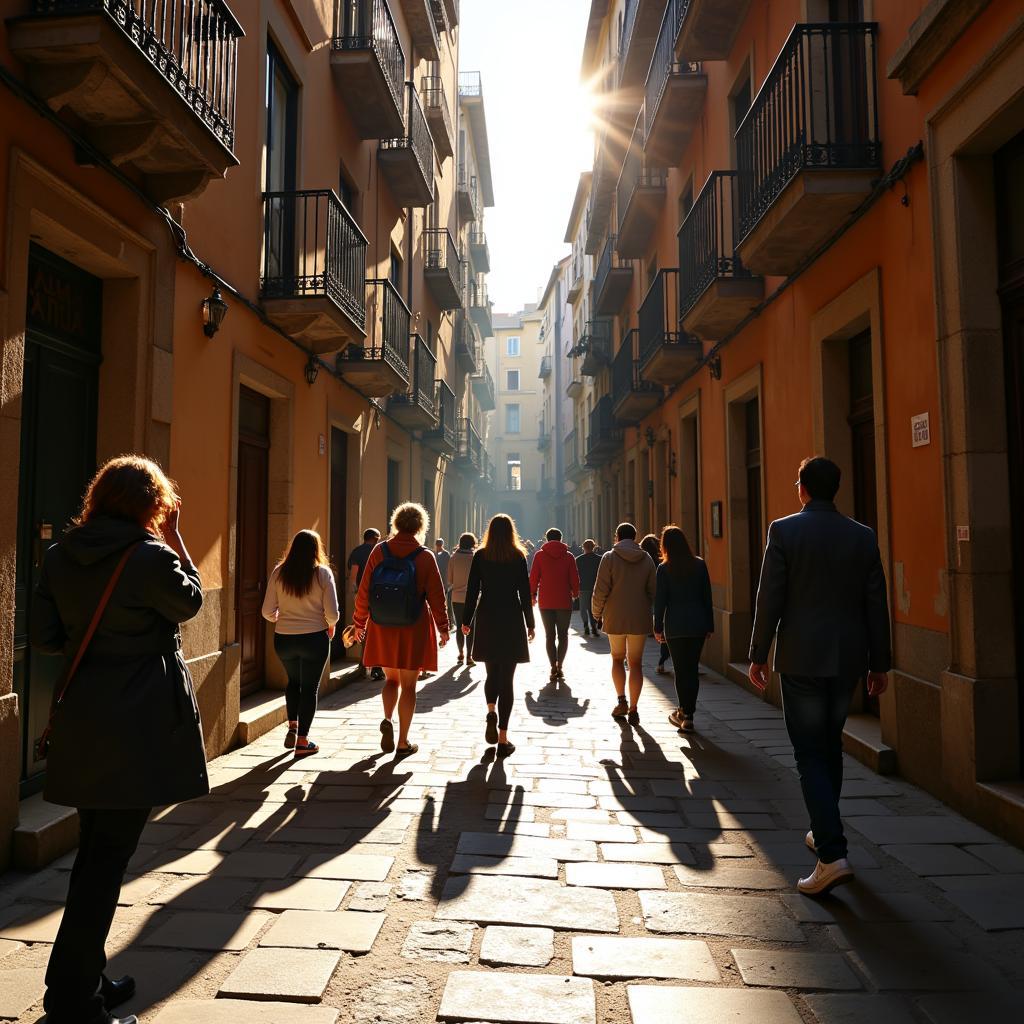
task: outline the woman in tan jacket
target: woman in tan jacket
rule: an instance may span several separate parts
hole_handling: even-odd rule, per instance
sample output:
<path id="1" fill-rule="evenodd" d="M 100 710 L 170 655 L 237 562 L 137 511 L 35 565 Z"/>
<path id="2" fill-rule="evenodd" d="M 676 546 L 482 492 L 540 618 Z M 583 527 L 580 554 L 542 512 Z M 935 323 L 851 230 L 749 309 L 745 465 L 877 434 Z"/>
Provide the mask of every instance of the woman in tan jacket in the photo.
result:
<path id="1" fill-rule="evenodd" d="M 592 598 L 592 615 L 600 622 L 609 639 L 612 662 L 612 680 L 618 697 L 612 714 L 616 719 L 628 716 L 631 724 L 639 722 L 637 706 L 643 683 L 642 661 L 645 643 L 652 628 L 652 609 L 656 591 L 656 568 L 652 558 L 636 543 L 636 527 L 624 522 L 616 529 L 616 545 L 602 556 Z M 627 702 L 625 660 L 629 665 L 629 697 Z"/>
<path id="2" fill-rule="evenodd" d="M 452 607 L 455 621 L 455 632 L 458 649 L 457 666 L 462 665 L 465 649 L 467 653 L 466 662 L 467 667 L 474 667 L 476 663 L 472 657 L 473 630 L 466 638 L 462 630 L 468 580 L 478 539 L 473 533 L 465 533 L 460 537 L 458 549 L 451 555 L 447 569 L 447 584 L 450 590 Z"/>

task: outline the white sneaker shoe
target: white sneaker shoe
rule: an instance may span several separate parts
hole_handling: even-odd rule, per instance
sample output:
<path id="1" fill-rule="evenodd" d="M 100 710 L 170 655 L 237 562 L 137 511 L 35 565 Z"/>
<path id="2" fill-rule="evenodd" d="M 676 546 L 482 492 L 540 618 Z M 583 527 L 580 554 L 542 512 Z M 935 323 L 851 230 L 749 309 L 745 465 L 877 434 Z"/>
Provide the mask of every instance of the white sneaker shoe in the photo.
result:
<path id="1" fill-rule="evenodd" d="M 816 848 L 812 831 L 808 830 L 805 837 L 805 845 L 812 851 L 816 851 Z"/>
<path id="2" fill-rule="evenodd" d="M 797 887 L 800 892 L 809 896 L 819 896 L 827 893 L 838 886 L 848 883 L 853 879 L 854 875 L 847 859 L 843 858 L 827 864 L 819 860 L 811 874 L 805 878 L 798 879 Z"/>

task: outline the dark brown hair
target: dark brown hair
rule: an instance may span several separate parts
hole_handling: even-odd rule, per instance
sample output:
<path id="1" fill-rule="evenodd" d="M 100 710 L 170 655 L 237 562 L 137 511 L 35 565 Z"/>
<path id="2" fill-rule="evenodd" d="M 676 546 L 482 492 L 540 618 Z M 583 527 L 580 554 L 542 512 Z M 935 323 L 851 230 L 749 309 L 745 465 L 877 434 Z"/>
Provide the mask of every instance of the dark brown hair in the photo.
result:
<path id="1" fill-rule="evenodd" d="M 481 547 L 484 559 L 502 562 L 511 562 L 520 557 L 526 558 L 526 551 L 519 537 L 514 520 L 506 514 L 497 514 L 491 518 L 484 535 Z"/>
<path id="2" fill-rule="evenodd" d="M 682 529 L 675 525 L 669 525 L 663 528 L 660 542 L 665 562 L 670 572 L 676 576 L 684 576 L 694 571 L 697 561 Z"/>
<path id="3" fill-rule="evenodd" d="M 328 566 L 329 562 L 320 535 L 314 530 L 301 530 L 293 538 L 286 554 L 278 567 L 280 584 L 284 592 L 296 597 L 303 597 L 311 590 L 314 578 L 319 568 Z"/>
<path id="4" fill-rule="evenodd" d="M 803 486 L 812 500 L 832 501 L 838 491 L 841 478 L 841 469 L 835 462 L 823 457 L 804 458 L 799 467 L 799 481 Z"/>
<path id="5" fill-rule="evenodd" d="M 645 536 L 640 543 L 640 547 L 649 555 L 656 565 L 662 561 L 662 552 L 660 543 L 656 535 L 652 533 Z"/>
<path id="6" fill-rule="evenodd" d="M 141 527 L 158 530 L 167 517 L 177 506 L 180 500 L 174 482 L 169 479 L 157 463 L 143 456 L 129 454 L 112 458 L 102 465 L 88 485 L 79 515 L 73 520 L 74 524 L 80 526 L 99 516 L 103 516 L 135 522 Z"/>

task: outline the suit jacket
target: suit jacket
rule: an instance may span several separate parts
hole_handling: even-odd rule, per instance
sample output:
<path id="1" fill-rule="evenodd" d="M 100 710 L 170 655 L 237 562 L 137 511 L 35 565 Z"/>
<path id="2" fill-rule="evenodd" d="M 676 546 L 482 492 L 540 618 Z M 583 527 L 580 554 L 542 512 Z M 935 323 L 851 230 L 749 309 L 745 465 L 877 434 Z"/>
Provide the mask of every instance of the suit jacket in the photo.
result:
<path id="1" fill-rule="evenodd" d="M 511 662 L 522 663 L 530 662 L 527 630 L 533 630 L 535 625 L 526 560 L 520 556 L 510 562 L 499 562 L 487 559 L 481 549 L 474 554 L 469 574 L 463 612 L 463 623 L 474 626 L 472 658 L 477 661 Z"/>
<path id="2" fill-rule="evenodd" d="M 873 530 L 839 513 L 831 501 L 811 501 L 801 512 L 771 523 L 761 571 L 750 650 L 750 661 L 761 665 L 767 661 L 770 646 L 777 633 L 774 670 L 790 675 L 859 678 L 867 670 L 883 672 L 891 669 L 891 641 L 886 585 L 876 538 Z"/>

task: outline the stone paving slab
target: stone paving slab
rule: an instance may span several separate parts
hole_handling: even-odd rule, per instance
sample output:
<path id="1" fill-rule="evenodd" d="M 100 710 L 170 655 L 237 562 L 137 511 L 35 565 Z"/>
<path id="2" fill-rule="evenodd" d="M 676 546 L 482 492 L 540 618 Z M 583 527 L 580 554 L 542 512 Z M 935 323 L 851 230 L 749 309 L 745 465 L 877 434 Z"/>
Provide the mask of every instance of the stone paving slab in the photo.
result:
<path id="1" fill-rule="evenodd" d="M 781 992 L 722 988 L 717 989 L 682 986 L 654 986 L 632 985 L 627 988 L 629 1005 L 633 1024 L 751 1024 L 802 1024 L 800 1016 L 788 996 Z"/>
<path id="2" fill-rule="evenodd" d="M 793 883 L 780 873 L 772 870 L 729 865 L 717 866 L 710 869 L 676 865 L 673 870 L 679 881 L 685 886 L 719 888 L 758 890 L 770 890 L 786 888 Z"/>
<path id="3" fill-rule="evenodd" d="M 0 928 L 0 938 L 29 943 L 51 943 L 55 940 L 64 909 L 41 905 L 28 913 L 24 907 L 14 907 L 10 923 Z"/>
<path id="4" fill-rule="evenodd" d="M 634 843 L 638 841 L 636 831 L 632 826 L 579 822 L 569 822 L 566 831 L 566 837 L 573 841 L 591 841 L 601 843 Z"/>
<path id="5" fill-rule="evenodd" d="M 303 864 L 299 874 L 314 878 L 341 879 L 355 881 L 384 881 L 389 873 L 394 863 L 394 857 L 389 856 L 343 853 L 338 855 L 322 854 L 311 855 Z"/>
<path id="6" fill-rule="evenodd" d="M 657 843 L 651 842 L 632 844 L 601 844 L 601 853 L 605 861 L 642 863 L 672 865 L 681 864 L 693 865 L 697 862 L 693 851 L 688 845 L 680 843 Z"/>
<path id="7" fill-rule="evenodd" d="M 777 902 L 768 897 L 756 897 L 710 894 L 644 891 L 639 894 L 645 925 L 649 931 L 660 933 L 678 933 L 746 936 L 767 941 L 804 942 L 805 937 L 802 931 Z"/>
<path id="8" fill-rule="evenodd" d="M 175 949 L 239 951 L 245 949 L 270 919 L 270 915 L 261 912 L 239 913 L 195 912 L 172 913 L 162 921 L 163 914 L 155 915 L 152 922 L 157 925 L 154 930 L 143 936 L 139 943 L 144 946 L 157 946 Z"/>
<path id="9" fill-rule="evenodd" d="M 264 884 L 249 901 L 250 907 L 274 910 L 312 910 L 333 911 L 339 908 L 352 882 L 326 879 L 300 878 L 285 884 L 271 882 Z"/>
<path id="10" fill-rule="evenodd" d="M 995 887 L 984 890 L 947 892 L 946 899 L 966 914 L 982 929 L 992 932 L 1024 928 L 1024 896 L 1019 886 L 1007 886 L 1002 888 Z"/>
<path id="11" fill-rule="evenodd" d="M 719 982 L 721 978 L 707 943 L 700 940 L 691 940 L 648 938 L 586 936 L 573 938 L 572 943 L 572 960 L 574 974 L 599 978 L 643 978 L 708 982 Z"/>
<path id="12" fill-rule="evenodd" d="M 667 885 L 662 868 L 654 864 L 610 863 L 571 863 L 566 865 L 566 881 L 568 885 L 598 888 L 631 890 L 652 889 L 666 889 Z"/>
<path id="13" fill-rule="evenodd" d="M 863 817 L 850 819 L 847 824 L 877 845 L 934 843 L 941 844 L 961 844 L 994 842 L 998 841 L 991 833 L 947 811 L 941 815 L 924 816 L 918 815 L 899 815 L 880 817 Z"/>
<path id="14" fill-rule="evenodd" d="M 809 923 L 826 923 L 851 921 L 872 922 L 932 922 L 953 920 L 954 915 L 947 906 L 920 895 L 909 893 L 880 893 L 869 890 L 855 883 L 832 891 L 827 897 L 817 899 L 804 896 L 798 893 L 789 893 L 781 896 L 781 900 L 798 921 Z"/>
<path id="15" fill-rule="evenodd" d="M 20 968 L 0 971 L 0 1019 L 15 1020 L 37 1002 L 41 1000 L 45 990 L 45 968 Z"/>
<path id="16" fill-rule="evenodd" d="M 469 972 L 457 971 L 448 975 L 437 1017 L 438 1021 L 487 1021 L 491 1024 L 596 1024 L 595 998 L 592 982 L 584 979 L 551 975 L 508 974 L 478 971 Z"/>
<path id="17" fill-rule="evenodd" d="M 291 1002 L 314 1003 L 321 1000 L 341 957 L 339 952 L 326 950 L 259 948 L 246 954 L 220 987 L 217 994 L 226 997 L 275 1000 Z M 249 1021 L 247 1014 L 242 1019 Z"/>
<path id="18" fill-rule="evenodd" d="M 992 868 L 982 860 L 966 852 L 959 847 L 948 844 L 893 844 L 881 847 L 883 851 L 898 860 L 915 873 L 924 876 L 991 874 Z"/>
<path id="19" fill-rule="evenodd" d="M 457 853 L 461 854 L 500 857 L 535 857 L 552 858 L 559 861 L 597 861 L 597 847 L 595 843 L 488 833 L 464 832 L 459 837 Z"/>
<path id="20" fill-rule="evenodd" d="M 910 1005 L 897 997 L 878 995 L 854 994 L 811 994 L 804 997 L 804 1001 L 810 1008 L 818 1024 L 904 1024 L 917 1024 Z"/>
<path id="21" fill-rule="evenodd" d="M 491 925 L 485 929 L 480 955 L 481 962 L 501 966 L 522 966 L 545 967 L 554 957 L 554 933 L 552 929 L 537 927 L 514 927 Z"/>
<path id="22" fill-rule="evenodd" d="M 438 963 L 451 963 L 468 964 L 476 930 L 476 925 L 454 922 L 420 921 L 413 924 L 408 933 L 402 949 L 402 956 L 407 959 Z"/>
<path id="23" fill-rule="evenodd" d="M 360 954 L 369 952 L 384 922 L 385 914 L 350 911 L 332 911 L 285 910 L 260 939 L 260 947 L 286 947 L 304 949 L 334 949 Z"/>
<path id="24" fill-rule="evenodd" d="M 10 954 L 25 948 L 24 944 L 19 941 L 4 939 L 0 939 L 0 960 Z"/>
<path id="25" fill-rule="evenodd" d="M 965 847 L 966 852 L 982 860 L 999 872 L 1010 873 L 1024 873 L 1024 851 L 1003 843 L 997 844 L 970 845 Z"/>
<path id="26" fill-rule="evenodd" d="M 255 880 L 221 878 L 202 875 L 172 876 L 157 875 L 169 884 L 163 885 L 148 901 L 150 905 L 169 906 L 176 910 L 229 910 L 251 895 L 257 884 Z"/>
<path id="27" fill-rule="evenodd" d="M 739 948 L 731 950 L 745 984 L 764 987 L 833 990 L 860 990 L 862 986 L 842 954 L 799 952 Z"/>
<path id="28" fill-rule="evenodd" d="M 969 1021 L 998 1023 L 1024 1020 L 1024 992 L 994 994 L 979 993 L 966 996 L 952 994 L 940 996 L 927 996 L 919 1000 L 917 1004 L 925 1019 L 932 1024 L 964 1024 Z"/>
<path id="29" fill-rule="evenodd" d="M 167 1004 L 153 1020 L 153 1024 L 236 1024 L 244 1020 L 245 1024 L 337 1024 L 338 1010 L 327 1006 L 300 1007 L 290 1003 L 270 1002 L 261 1002 L 250 1000 L 217 999 L 213 1000 L 184 1000 Z"/>
<path id="30" fill-rule="evenodd" d="M 436 919 L 472 921 L 483 924 L 534 925 L 574 931 L 610 932 L 619 930 L 619 919 L 614 900 L 610 893 L 601 890 L 578 887 L 564 887 L 553 881 L 523 878 L 512 893 L 506 878 L 475 875 L 448 878 L 435 914 Z"/>
<path id="31" fill-rule="evenodd" d="M 557 879 L 559 873 L 558 862 L 552 858 L 528 857 L 515 856 L 503 858 L 487 857 L 478 855 L 456 854 L 449 869 L 452 874 L 489 874 Z"/>
<path id="32" fill-rule="evenodd" d="M 598 802 L 593 796 L 567 793 L 524 792 L 516 794 L 515 801 L 518 806 L 537 808 L 594 808 Z M 505 806 L 505 801 L 501 801 L 501 805 Z M 499 803 L 496 798 L 492 803 Z"/>

